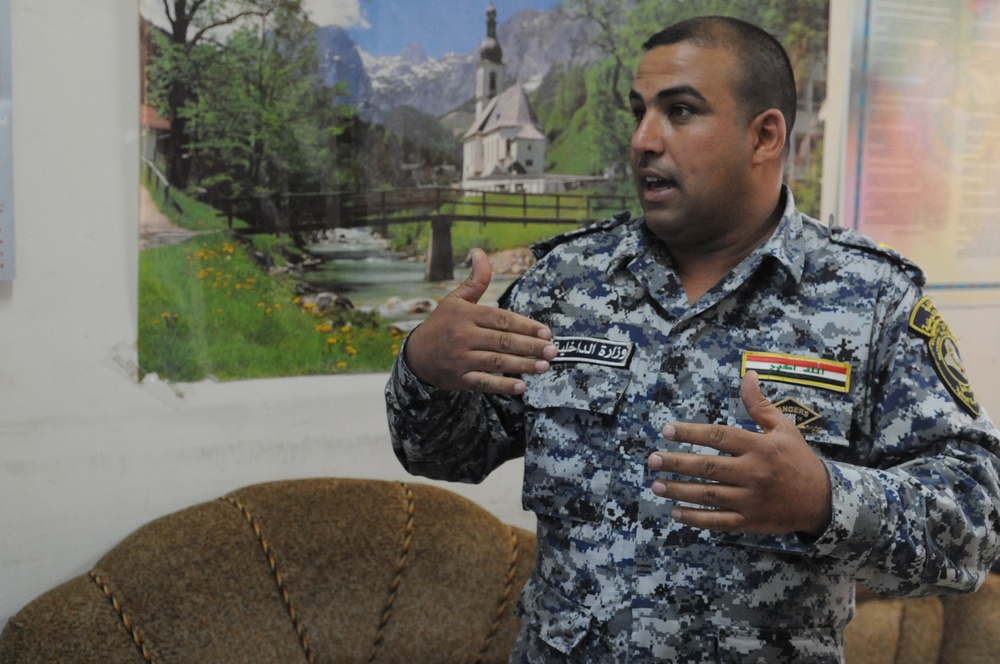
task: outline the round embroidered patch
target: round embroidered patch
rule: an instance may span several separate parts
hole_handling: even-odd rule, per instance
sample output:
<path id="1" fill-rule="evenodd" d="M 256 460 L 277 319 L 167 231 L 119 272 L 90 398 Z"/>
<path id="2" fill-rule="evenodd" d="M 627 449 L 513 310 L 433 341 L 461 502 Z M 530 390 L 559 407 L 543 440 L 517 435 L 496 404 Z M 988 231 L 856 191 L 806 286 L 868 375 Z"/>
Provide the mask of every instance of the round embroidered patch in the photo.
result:
<path id="1" fill-rule="evenodd" d="M 948 391 L 962 407 L 974 417 L 980 416 L 981 408 L 974 394 L 961 359 L 955 337 L 929 297 L 924 296 L 917 304 L 911 314 L 909 327 L 927 340 L 935 369 Z"/>

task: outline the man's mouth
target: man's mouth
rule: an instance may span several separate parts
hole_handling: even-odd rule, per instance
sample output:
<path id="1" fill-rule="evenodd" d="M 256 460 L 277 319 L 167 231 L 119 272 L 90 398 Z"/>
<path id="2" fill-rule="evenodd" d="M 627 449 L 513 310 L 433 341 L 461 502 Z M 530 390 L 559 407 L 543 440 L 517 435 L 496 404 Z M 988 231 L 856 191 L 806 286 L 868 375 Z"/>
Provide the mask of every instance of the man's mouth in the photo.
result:
<path id="1" fill-rule="evenodd" d="M 657 192 L 675 188 L 677 184 L 675 180 L 671 178 L 666 178 L 655 175 L 642 176 L 642 182 L 645 189 L 651 191 Z"/>

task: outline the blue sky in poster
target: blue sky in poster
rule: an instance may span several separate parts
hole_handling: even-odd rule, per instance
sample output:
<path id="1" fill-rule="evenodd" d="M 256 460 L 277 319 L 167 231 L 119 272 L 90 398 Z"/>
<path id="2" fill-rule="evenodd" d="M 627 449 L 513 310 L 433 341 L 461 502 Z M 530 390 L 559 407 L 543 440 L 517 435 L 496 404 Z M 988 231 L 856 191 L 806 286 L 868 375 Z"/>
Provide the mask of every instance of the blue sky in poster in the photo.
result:
<path id="1" fill-rule="evenodd" d="M 560 0 L 304 0 L 304 6 L 313 21 L 322 26 L 337 25 L 348 29 L 353 39 L 362 49 L 376 56 L 397 55 L 409 44 L 419 44 L 430 58 L 439 58 L 446 52 L 470 53 L 474 50 L 485 35 L 486 10 L 491 3 L 497 11 L 498 24 L 503 23 L 518 11 L 525 9 L 554 9 Z M 163 0 L 139 0 L 140 13 L 155 24 L 162 26 L 167 25 Z"/>
<path id="2" fill-rule="evenodd" d="M 374 55 L 396 55 L 409 44 L 419 44 L 430 57 L 439 58 L 446 52 L 468 53 L 476 48 L 485 35 L 486 11 L 491 2 L 497 11 L 498 25 L 519 11 L 525 9 L 552 9 L 558 5 L 558 0 L 359 0 L 359 22 L 349 28 L 352 38 L 364 50 Z M 324 0 L 312 0 L 312 4 L 321 5 Z M 325 0 L 335 3 L 341 0 Z"/>

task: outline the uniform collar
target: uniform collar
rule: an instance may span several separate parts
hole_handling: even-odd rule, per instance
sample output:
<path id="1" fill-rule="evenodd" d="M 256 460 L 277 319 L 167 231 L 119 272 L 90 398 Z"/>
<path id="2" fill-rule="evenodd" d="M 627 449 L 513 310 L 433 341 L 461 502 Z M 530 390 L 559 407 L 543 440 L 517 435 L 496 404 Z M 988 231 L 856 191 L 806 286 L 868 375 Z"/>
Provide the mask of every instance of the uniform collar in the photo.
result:
<path id="1" fill-rule="evenodd" d="M 800 281 L 804 270 L 805 252 L 802 215 L 796 208 L 792 191 L 784 184 L 781 189 L 784 208 L 780 222 L 770 237 L 744 260 L 735 270 L 748 269 L 748 274 L 754 272 L 770 257 L 783 267 L 789 276 L 796 282 Z"/>
<path id="2" fill-rule="evenodd" d="M 783 186 L 782 191 L 784 206 L 782 217 L 772 235 L 759 246 L 692 307 L 688 302 L 666 246 L 650 231 L 641 217 L 630 222 L 632 232 L 625 233 L 613 252 L 607 267 L 609 275 L 617 270 L 626 269 L 634 274 L 650 295 L 663 309 L 679 319 L 693 315 L 710 307 L 736 290 L 754 274 L 769 264 L 782 267 L 773 271 L 774 276 L 783 275 L 797 282 L 803 275 L 805 253 L 802 216 L 795 208 L 793 196 L 788 188 Z"/>

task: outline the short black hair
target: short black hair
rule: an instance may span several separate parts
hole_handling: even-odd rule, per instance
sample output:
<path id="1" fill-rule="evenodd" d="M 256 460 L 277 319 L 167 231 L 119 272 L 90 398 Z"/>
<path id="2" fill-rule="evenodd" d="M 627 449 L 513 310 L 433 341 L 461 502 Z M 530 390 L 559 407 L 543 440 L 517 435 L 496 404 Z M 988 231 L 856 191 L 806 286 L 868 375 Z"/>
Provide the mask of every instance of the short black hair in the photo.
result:
<path id="1" fill-rule="evenodd" d="M 664 29 L 650 37 L 642 46 L 646 52 L 656 47 L 688 42 L 704 48 L 722 47 L 731 51 L 739 58 L 740 74 L 734 93 L 748 120 L 771 108 L 776 108 L 783 114 L 786 124 L 786 154 L 790 147 L 791 133 L 796 119 L 797 97 L 794 73 L 787 53 L 779 41 L 766 31 L 746 21 L 726 16 L 702 16 L 679 22 Z"/>

